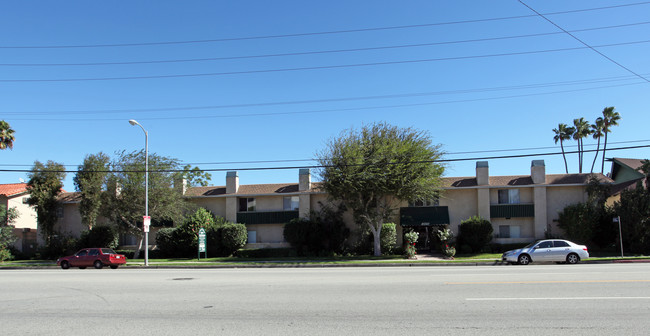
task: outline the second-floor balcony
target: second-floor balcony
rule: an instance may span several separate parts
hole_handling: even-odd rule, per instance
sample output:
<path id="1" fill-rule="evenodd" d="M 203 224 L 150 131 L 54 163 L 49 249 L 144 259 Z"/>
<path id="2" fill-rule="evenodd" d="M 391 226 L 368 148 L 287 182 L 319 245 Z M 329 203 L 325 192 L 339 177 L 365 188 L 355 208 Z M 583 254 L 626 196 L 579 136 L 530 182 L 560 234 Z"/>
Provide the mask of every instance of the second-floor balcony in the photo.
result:
<path id="1" fill-rule="evenodd" d="M 253 212 L 237 212 L 237 222 L 243 224 L 282 224 L 287 223 L 291 220 L 299 217 L 299 211 L 295 210 L 291 211 L 275 211 Z"/>
<path id="2" fill-rule="evenodd" d="M 494 204 L 490 206 L 490 218 L 512 218 L 531 217 L 535 217 L 534 204 Z"/>

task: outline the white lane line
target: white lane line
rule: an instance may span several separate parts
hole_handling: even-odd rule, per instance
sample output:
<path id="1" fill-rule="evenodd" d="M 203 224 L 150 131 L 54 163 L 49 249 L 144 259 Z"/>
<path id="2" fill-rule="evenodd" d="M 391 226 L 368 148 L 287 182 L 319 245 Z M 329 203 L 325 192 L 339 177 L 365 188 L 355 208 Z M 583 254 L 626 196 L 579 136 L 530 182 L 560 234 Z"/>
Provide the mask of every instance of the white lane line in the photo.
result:
<path id="1" fill-rule="evenodd" d="M 466 301 L 515 301 L 552 300 L 650 300 L 650 297 L 530 297 L 528 298 L 466 298 Z"/>

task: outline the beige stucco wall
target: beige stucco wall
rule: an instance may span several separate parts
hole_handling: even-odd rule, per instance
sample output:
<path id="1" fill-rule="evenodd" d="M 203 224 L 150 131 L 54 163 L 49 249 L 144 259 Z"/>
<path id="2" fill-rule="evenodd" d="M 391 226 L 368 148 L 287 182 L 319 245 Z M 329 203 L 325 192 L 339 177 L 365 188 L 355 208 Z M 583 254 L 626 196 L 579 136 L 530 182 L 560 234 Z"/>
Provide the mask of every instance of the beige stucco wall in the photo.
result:
<path id="1" fill-rule="evenodd" d="M 71 203 L 69 204 L 63 204 L 63 217 L 58 219 L 57 223 L 54 228 L 55 231 L 58 231 L 63 234 L 70 235 L 76 238 L 80 237 L 82 231 L 88 230 L 88 227 L 82 224 L 81 216 L 79 210 L 79 203 Z"/>
<path id="2" fill-rule="evenodd" d="M 215 215 L 225 218 L 227 214 L 226 211 L 226 198 L 220 197 L 219 198 L 215 197 L 208 198 L 195 198 L 189 199 L 189 201 L 199 207 L 207 209 Z"/>
<path id="3" fill-rule="evenodd" d="M 20 196 L 8 198 L 3 197 L 2 203 L 6 204 L 7 208 L 16 208 L 19 214 L 19 216 L 14 224 L 16 228 L 27 228 L 37 230 L 37 219 L 36 212 L 33 207 L 23 203 L 23 199 L 29 198 L 29 195 Z"/>
<path id="4" fill-rule="evenodd" d="M 448 206 L 450 218 L 450 228 L 456 235 L 458 232 L 458 228 L 461 222 L 462 221 L 479 214 L 478 209 L 478 194 L 477 189 L 469 188 L 471 189 L 463 189 L 445 190 L 440 200 L 439 204 L 442 206 Z"/>
<path id="5" fill-rule="evenodd" d="M 253 225 L 247 225 L 247 231 L 256 231 L 256 244 L 265 243 L 284 243 L 285 241 L 283 234 L 284 230 L 284 224 L 257 224 Z"/>
<path id="6" fill-rule="evenodd" d="M 563 233 L 557 226 L 558 215 L 565 207 L 569 205 L 587 201 L 587 195 L 584 186 L 564 186 L 560 187 L 547 187 L 547 221 L 551 231 L 551 234 L 557 235 Z"/>

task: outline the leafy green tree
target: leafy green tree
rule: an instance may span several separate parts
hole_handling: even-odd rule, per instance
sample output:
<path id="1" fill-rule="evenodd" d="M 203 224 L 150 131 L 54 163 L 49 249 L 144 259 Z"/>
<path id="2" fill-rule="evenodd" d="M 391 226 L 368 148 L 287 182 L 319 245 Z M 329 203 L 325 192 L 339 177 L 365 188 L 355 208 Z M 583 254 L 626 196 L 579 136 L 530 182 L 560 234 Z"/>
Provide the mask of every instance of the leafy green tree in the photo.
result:
<path id="1" fill-rule="evenodd" d="M 639 182 L 635 188 L 622 191 L 619 201 L 615 203 L 614 208 L 615 214 L 619 216 L 623 227 L 622 232 L 623 243 L 627 251 L 646 254 L 650 253 L 650 191 Z"/>
<path id="2" fill-rule="evenodd" d="M 317 155 L 321 168 L 318 172 L 322 181 L 322 189 L 334 200 L 339 200 L 352 212 L 356 222 L 362 227 L 367 227 L 373 235 L 374 255 L 381 256 L 381 229 L 385 221 L 390 221 L 399 202 L 407 200 L 435 198 L 439 193 L 441 177 L 445 167 L 436 161 L 442 156 L 439 145 L 433 145 L 431 139 L 427 133 L 410 128 L 401 128 L 383 123 L 378 123 L 363 127 L 359 130 L 350 129 L 329 141 L 326 149 Z"/>
<path id="3" fill-rule="evenodd" d="M 602 117 L 598 117 L 595 122 L 595 123 L 591 125 L 591 129 L 593 136 L 593 138 L 598 140 L 596 154 L 595 154 L 590 173 L 593 173 L 594 167 L 597 160 L 598 154 L 600 149 L 600 145 L 601 139 L 604 135 L 603 131 L 604 127 L 604 121 Z"/>
<path id="4" fill-rule="evenodd" d="M 17 239 L 14 233 L 14 224 L 15 220 L 19 217 L 18 211 L 14 207 L 7 209 L 5 205 L 0 205 L 0 263 L 6 260 L 12 258 L 10 248 Z"/>
<path id="5" fill-rule="evenodd" d="M 606 248 L 612 245 L 616 236 L 616 228 L 612 223 L 612 219 L 613 215 L 610 209 L 606 206 L 606 202 L 609 196 L 609 185 L 600 181 L 593 175 L 589 180 L 586 189 L 588 196 L 587 202 L 570 205 L 564 208 L 559 214 L 558 223 L 558 227 L 564 231 L 566 238 L 584 244 L 591 245 L 595 245 L 601 248 Z"/>
<path id="6" fill-rule="evenodd" d="M 554 134 L 555 132 L 554 141 L 556 145 L 559 140 L 561 147 L 562 153 L 564 161 L 566 173 L 568 174 L 568 167 L 566 159 L 565 150 L 564 152 L 563 142 L 566 140 L 570 140 L 576 128 L 570 127 L 565 123 L 560 123 L 557 128 L 553 129 Z"/>
<path id="7" fill-rule="evenodd" d="M 80 194 L 81 199 L 79 209 L 82 221 L 91 231 L 96 224 L 102 204 L 102 191 L 107 179 L 109 168 L 110 158 L 105 154 L 101 152 L 95 155 L 87 155 L 83 164 L 78 167 L 78 171 L 74 178 L 74 183 L 77 190 Z"/>
<path id="8" fill-rule="evenodd" d="M 193 167 L 188 164 L 183 167 L 183 172 L 179 173 L 181 178 L 184 178 L 187 182 L 189 186 L 208 186 L 211 179 L 211 174 L 207 172 L 203 171 L 198 167 Z"/>
<path id="9" fill-rule="evenodd" d="M 0 122 L 0 150 L 3 150 L 8 148 L 11 149 L 13 148 L 13 143 L 15 139 L 14 132 L 14 130 L 10 128 L 12 127 L 6 121 L 2 120 Z"/>
<path id="10" fill-rule="evenodd" d="M 578 141 L 578 149 L 579 169 L 579 173 L 582 173 L 582 169 L 584 160 L 583 161 L 584 155 L 584 138 L 588 137 L 591 133 L 590 125 L 588 121 L 581 117 L 581 118 L 573 120 L 575 130 L 572 136 L 574 140 Z"/>
<path id="11" fill-rule="evenodd" d="M 118 152 L 111 163 L 112 173 L 108 176 L 106 192 L 103 193 L 101 215 L 119 226 L 122 231 L 130 233 L 140 238 L 140 247 L 144 236 L 141 227 L 145 210 L 145 155 L 144 151 L 127 152 Z M 183 215 L 189 204 L 185 202 L 181 194 L 172 189 L 174 181 L 177 176 L 175 172 L 180 170 L 178 160 L 149 153 L 149 214 L 152 219 L 152 224 L 168 222 L 173 223 L 182 223 Z M 134 257 L 138 257 L 139 248 Z"/>
<path id="12" fill-rule="evenodd" d="M 63 181 L 66 175 L 65 170 L 63 165 L 50 160 L 46 164 L 36 161 L 30 173 L 28 173 L 29 180 L 27 184 L 27 189 L 30 195 L 27 201 L 29 205 L 34 206 L 36 210 L 38 224 L 46 244 L 49 248 L 50 240 L 54 232 L 54 227 L 58 219 L 57 214 L 58 208 L 61 206 L 58 200 L 58 196 L 62 191 L 63 185 Z"/>
<path id="13" fill-rule="evenodd" d="M 621 117 L 619 113 L 615 111 L 615 107 L 605 107 L 602 112 L 603 116 L 603 129 L 602 129 L 605 139 L 604 138 L 603 153 L 602 160 L 601 173 L 604 173 L 604 168 L 606 151 L 608 138 L 608 133 L 611 133 L 611 126 L 617 126 L 619 121 Z"/>

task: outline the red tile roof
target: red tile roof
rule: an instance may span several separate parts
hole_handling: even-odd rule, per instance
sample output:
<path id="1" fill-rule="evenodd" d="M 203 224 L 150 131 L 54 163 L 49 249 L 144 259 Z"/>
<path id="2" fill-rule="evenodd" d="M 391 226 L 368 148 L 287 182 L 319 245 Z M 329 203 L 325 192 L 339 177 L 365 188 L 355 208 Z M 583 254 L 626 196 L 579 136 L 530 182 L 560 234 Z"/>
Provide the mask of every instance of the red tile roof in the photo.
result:
<path id="1" fill-rule="evenodd" d="M 27 191 L 27 184 L 25 183 L 17 183 L 13 184 L 0 184 L 0 195 L 6 196 L 7 197 L 12 196 L 23 193 Z"/>

